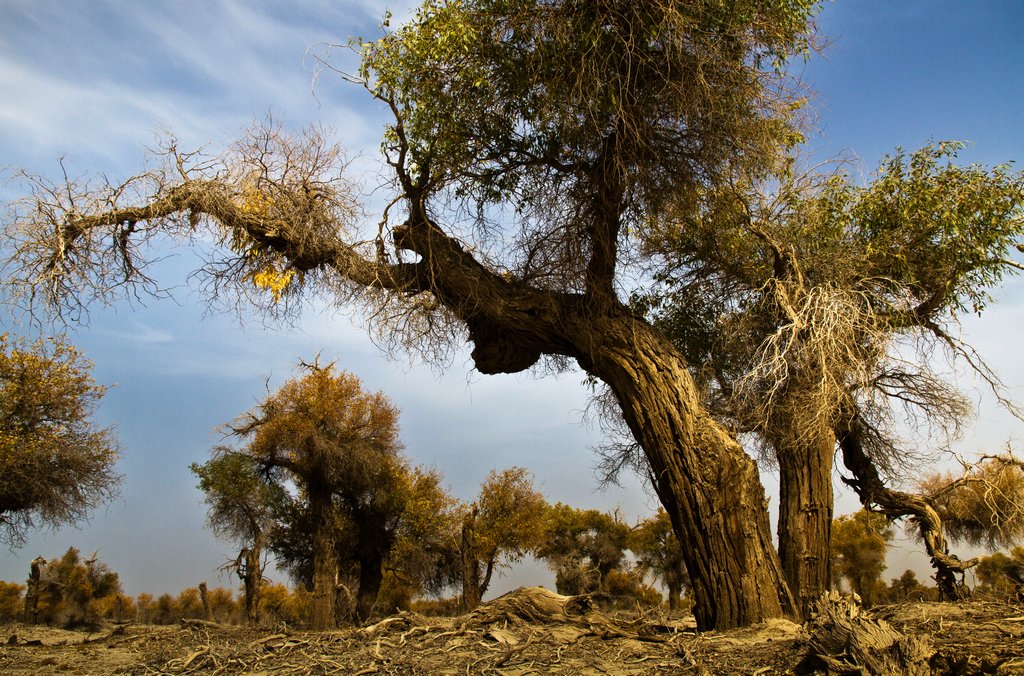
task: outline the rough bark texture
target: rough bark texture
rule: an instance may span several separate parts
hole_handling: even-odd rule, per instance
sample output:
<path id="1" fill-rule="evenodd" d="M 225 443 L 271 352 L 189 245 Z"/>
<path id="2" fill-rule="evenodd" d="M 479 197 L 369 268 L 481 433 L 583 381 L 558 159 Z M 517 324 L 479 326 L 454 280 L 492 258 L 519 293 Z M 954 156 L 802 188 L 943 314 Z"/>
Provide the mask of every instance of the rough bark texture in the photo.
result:
<path id="1" fill-rule="evenodd" d="M 475 555 L 476 548 L 475 533 L 476 508 L 467 516 L 462 525 L 460 554 L 461 558 L 463 595 L 462 596 L 462 608 L 465 613 L 478 607 L 481 601 L 480 568 L 479 563 Z"/>
<path id="2" fill-rule="evenodd" d="M 831 587 L 830 549 L 834 499 L 832 481 L 833 457 L 835 450 L 835 438 L 831 430 L 826 429 L 814 437 L 795 440 L 778 449 L 780 492 L 778 531 L 780 561 L 789 587 L 803 615 L 808 615 L 814 602 Z"/>
<path id="3" fill-rule="evenodd" d="M 313 572 L 312 576 L 313 590 L 311 608 L 311 629 L 322 631 L 335 628 L 335 586 L 337 574 L 337 562 L 335 550 L 332 502 L 330 493 L 315 481 L 310 481 L 308 486 L 310 507 L 313 519 Z"/>
<path id="4" fill-rule="evenodd" d="M 700 629 L 721 629 L 761 622 L 774 617 L 795 617 L 799 616 L 773 546 L 767 511 L 767 503 L 754 461 L 744 453 L 738 443 L 713 421 L 703 408 L 682 356 L 661 334 L 647 324 L 629 317 L 587 327 L 597 342 L 590 354 L 579 360 L 586 370 L 605 380 L 619 400 L 626 422 L 646 453 L 656 491 L 670 517 L 682 547 L 695 598 L 694 614 Z"/>
<path id="5" fill-rule="evenodd" d="M 928 663 L 935 651 L 925 642 L 914 637 L 905 636 L 882 620 L 870 619 L 860 615 L 860 606 L 832 591 L 823 597 L 816 605 L 815 615 L 808 627 L 810 634 L 808 654 L 795 671 L 800 674 L 898 674 L 906 676 L 928 676 L 933 672 Z"/>

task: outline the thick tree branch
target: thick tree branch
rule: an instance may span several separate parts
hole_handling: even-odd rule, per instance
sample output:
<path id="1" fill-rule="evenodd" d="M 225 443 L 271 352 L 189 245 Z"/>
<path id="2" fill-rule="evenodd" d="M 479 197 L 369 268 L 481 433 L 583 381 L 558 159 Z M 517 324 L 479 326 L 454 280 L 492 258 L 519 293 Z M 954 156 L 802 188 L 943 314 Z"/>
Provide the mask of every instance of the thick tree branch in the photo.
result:
<path id="1" fill-rule="evenodd" d="M 918 529 L 922 540 L 936 570 L 936 576 L 940 591 L 946 598 L 959 599 L 963 593 L 955 577 L 978 563 L 977 558 L 964 561 L 949 553 L 941 518 L 936 510 L 925 497 L 893 490 L 885 486 L 864 445 L 865 428 L 859 418 L 852 416 L 850 423 L 836 432 L 845 466 L 854 475 L 852 479 L 843 478 L 844 483 L 852 487 L 865 507 L 882 513 L 891 519 L 909 517 Z"/>

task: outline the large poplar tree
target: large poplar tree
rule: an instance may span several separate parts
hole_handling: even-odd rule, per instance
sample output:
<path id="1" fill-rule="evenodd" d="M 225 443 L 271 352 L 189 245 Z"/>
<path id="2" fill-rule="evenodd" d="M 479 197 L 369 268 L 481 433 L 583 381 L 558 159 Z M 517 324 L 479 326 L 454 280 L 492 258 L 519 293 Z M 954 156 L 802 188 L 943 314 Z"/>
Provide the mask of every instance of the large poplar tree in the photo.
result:
<path id="1" fill-rule="evenodd" d="M 669 205 L 694 198 L 742 165 L 751 171 L 767 170 L 777 162 L 780 147 L 796 140 L 781 66 L 790 55 L 805 48 L 814 2 L 747 0 L 725 4 L 660 0 L 595 2 L 522 0 L 430 1 L 407 25 L 359 47 L 364 57 L 356 77 L 392 117 L 381 148 L 394 176 L 394 198 L 376 235 L 358 231 L 352 186 L 340 176 L 340 153 L 315 132 L 293 138 L 274 128 L 256 129 L 217 160 L 183 153 L 170 143 L 167 166 L 116 185 L 73 181 L 56 186 L 39 179 L 27 209 L 6 225 L 11 291 L 65 312 L 150 284 L 141 243 L 160 234 L 225 243 L 209 266 L 215 291 L 234 285 L 265 290 L 267 301 L 283 301 L 302 290 L 335 292 L 337 300 L 363 303 L 378 330 L 429 349 L 469 339 L 476 368 L 486 374 L 522 372 L 545 360 L 550 367 L 576 366 L 609 386 L 650 467 L 656 489 L 684 546 L 700 627 L 729 627 L 797 613 L 771 540 L 764 493 L 754 462 L 702 405 L 684 357 L 664 335 L 625 305 L 623 295 L 651 226 L 662 222 Z"/>

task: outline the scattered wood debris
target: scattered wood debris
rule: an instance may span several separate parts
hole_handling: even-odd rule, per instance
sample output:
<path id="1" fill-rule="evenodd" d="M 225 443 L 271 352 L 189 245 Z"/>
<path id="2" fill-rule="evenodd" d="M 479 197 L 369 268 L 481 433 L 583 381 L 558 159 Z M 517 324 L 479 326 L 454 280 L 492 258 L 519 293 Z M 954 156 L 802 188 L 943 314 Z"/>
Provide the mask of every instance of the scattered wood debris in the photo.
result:
<path id="1" fill-rule="evenodd" d="M 172 626 L 127 626 L 93 634 L 10 624 L 6 640 L 0 635 L 0 674 L 102 673 L 107 674 L 298 674 L 341 673 L 362 676 L 396 674 L 499 674 L 521 676 L 529 674 L 734 674 L 763 675 L 795 673 L 799 664 L 804 673 L 863 674 L 888 667 L 877 660 L 898 658 L 899 645 L 922 645 L 929 674 L 1024 674 L 1024 608 L 991 603 L 905 604 L 863 611 L 843 600 L 804 627 L 782 620 L 725 632 L 697 632 L 692 619 L 654 614 L 605 614 L 587 597 L 564 597 L 540 588 L 523 588 L 481 606 L 476 611 L 460 617 L 441 618 L 402 613 L 365 627 L 326 632 L 263 630 L 201 622 Z M 862 640 L 863 626 L 868 634 L 889 637 L 879 643 Z"/>

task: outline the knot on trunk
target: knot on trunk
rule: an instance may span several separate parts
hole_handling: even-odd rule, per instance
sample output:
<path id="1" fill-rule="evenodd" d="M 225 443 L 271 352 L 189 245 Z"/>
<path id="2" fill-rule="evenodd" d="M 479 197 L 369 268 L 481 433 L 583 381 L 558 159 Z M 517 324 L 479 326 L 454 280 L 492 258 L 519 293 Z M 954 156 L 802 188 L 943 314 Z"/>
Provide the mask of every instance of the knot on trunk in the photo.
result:
<path id="1" fill-rule="evenodd" d="M 484 374 L 515 373 L 523 371 L 534 365 L 540 358 L 541 350 L 527 346 L 522 338 L 488 320 L 475 319 L 467 321 L 470 337 L 474 344 L 471 356 L 478 371 Z"/>

